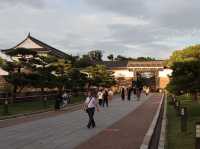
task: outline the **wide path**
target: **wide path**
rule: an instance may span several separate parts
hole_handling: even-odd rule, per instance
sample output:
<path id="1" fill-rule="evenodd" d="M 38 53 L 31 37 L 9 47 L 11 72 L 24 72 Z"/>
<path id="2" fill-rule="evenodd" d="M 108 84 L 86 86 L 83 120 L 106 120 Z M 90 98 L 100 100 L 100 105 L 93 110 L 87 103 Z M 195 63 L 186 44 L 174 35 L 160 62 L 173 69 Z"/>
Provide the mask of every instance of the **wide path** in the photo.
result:
<path id="1" fill-rule="evenodd" d="M 121 119 L 127 115 L 132 111 L 139 109 L 149 102 L 153 102 L 150 95 L 147 97 L 142 97 L 142 101 L 130 101 L 132 102 L 125 101 L 121 101 L 118 96 L 113 100 L 109 108 L 101 109 L 99 113 L 96 113 L 95 117 L 97 126 L 95 129 L 87 130 L 86 125 L 88 119 L 86 113 L 81 110 L 76 111 L 56 116 L 25 123 L 4 128 L 0 128 L 0 148 L 5 149 L 40 149 L 38 148 L 45 149 L 70 149 L 75 148 L 78 144 L 82 143 L 82 146 L 87 148 L 87 143 L 84 144 L 83 142 L 87 141 L 90 138 L 96 135 L 101 132 L 106 128 L 110 126 L 115 123 Z M 138 112 L 140 119 L 145 115 L 150 113 L 142 113 Z M 120 132 L 123 131 L 120 126 Z M 108 140 L 105 137 L 104 140 Z M 140 124 L 142 127 L 143 123 Z M 145 112 L 144 110 L 140 112 Z M 145 123 L 145 120 L 142 121 Z M 146 99 L 150 98 L 150 100 Z M 119 129 L 119 127 L 115 128 Z"/>
<path id="2" fill-rule="evenodd" d="M 114 124 L 97 135 L 85 142 L 76 147 L 76 149 L 139 149 L 143 141 L 145 135 L 147 131 L 150 126 L 161 100 L 161 95 L 159 94 L 154 94 L 149 100 L 135 110 L 130 113 L 119 121 Z"/>

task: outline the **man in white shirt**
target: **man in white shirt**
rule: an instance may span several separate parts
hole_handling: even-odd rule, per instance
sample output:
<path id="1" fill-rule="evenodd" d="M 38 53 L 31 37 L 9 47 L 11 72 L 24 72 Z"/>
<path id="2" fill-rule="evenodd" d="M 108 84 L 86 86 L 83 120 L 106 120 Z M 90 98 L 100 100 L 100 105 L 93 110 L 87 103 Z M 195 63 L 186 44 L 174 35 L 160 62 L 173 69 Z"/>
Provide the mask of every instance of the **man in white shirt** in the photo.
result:
<path id="1" fill-rule="evenodd" d="M 97 94 L 98 102 L 99 100 L 99 105 L 102 106 L 103 98 L 103 93 L 100 89 Z"/>
<path id="2" fill-rule="evenodd" d="M 93 90 L 92 92 L 90 91 L 89 90 L 88 95 L 85 101 L 86 111 L 88 113 L 89 121 L 87 125 L 87 128 L 90 128 L 92 125 L 92 128 L 96 127 L 96 126 L 94 119 L 94 115 L 95 109 L 96 107 L 98 112 L 99 110 L 98 105 L 96 101 L 95 94 L 95 93 Z"/>

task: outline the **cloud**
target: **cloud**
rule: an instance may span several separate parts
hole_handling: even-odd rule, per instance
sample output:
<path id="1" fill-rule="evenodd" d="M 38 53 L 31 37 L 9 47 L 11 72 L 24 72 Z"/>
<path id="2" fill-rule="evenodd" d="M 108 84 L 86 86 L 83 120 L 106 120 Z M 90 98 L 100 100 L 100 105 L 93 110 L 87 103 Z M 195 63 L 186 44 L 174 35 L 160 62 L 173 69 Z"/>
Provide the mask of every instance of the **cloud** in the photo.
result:
<path id="1" fill-rule="evenodd" d="M 133 17 L 141 17 L 145 19 L 150 19 L 156 24 L 158 24 L 164 26 L 182 29 L 186 28 L 195 28 L 200 27 L 200 22 L 198 18 L 198 14 L 200 13 L 200 1 L 198 0 L 189 0 L 191 1 L 185 0 L 117 0 L 119 1 L 113 0 L 106 1 L 92 0 L 85 0 L 88 4 L 95 7 L 108 12 L 121 15 Z"/>
<path id="2" fill-rule="evenodd" d="M 103 0 L 85 0 L 88 4 L 96 7 L 97 8 L 101 9 L 105 11 L 113 12 L 119 14 L 131 16 L 134 16 L 142 14 L 142 12 L 145 8 L 146 10 L 146 6 L 144 5 L 146 0 L 115 0 L 101 1 Z"/>
<path id="3" fill-rule="evenodd" d="M 0 3 L 0 8 L 11 7 L 23 5 L 30 6 L 36 8 L 41 8 L 45 6 L 45 0 L 1 0 Z"/>
<path id="4" fill-rule="evenodd" d="M 200 12 L 200 1 L 196 0 L 157 0 L 111 0 L 107 1 L 91 0 L 85 0 L 87 4 L 98 9 L 113 15 L 118 15 L 120 19 L 114 23 L 108 25 L 109 29 L 111 32 L 111 36 L 119 42 L 124 44 L 128 49 L 138 49 L 141 55 L 146 53 L 147 54 L 155 53 L 155 50 L 159 50 L 163 52 L 156 52 L 158 54 L 162 57 L 167 57 L 170 51 L 180 48 L 189 44 L 196 44 L 200 42 L 199 37 L 200 39 L 199 29 L 200 31 L 200 20 L 198 19 L 198 15 Z M 134 25 L 131 20 L 135 19 L 142 20 L 144 23 L 138 23 L 138 25 Z M 122 23 L 127 22 L 129 23 Z"/>
<path id="5" fill-rule="evenodd" d="M 9 48 L 24 39 L 29 32 L 37 38 L 51 45 L 68 53 L 76 55 L 85 53 L 92 49 L 104 50 L 103 51 L 105 55 L 113 53 L 116 55 L 120 54 L 126 56 L 130 56 L 134 57 L 141 56 L 149 56 L 167 58 L 173 50 L 181 48 L 188 45 L 200 43 L 200 21 L 197 16 L 200 12 L 200 1 L 196 0 L 111 0 L 104 1 L 102 0 L 77 0 L 72 2 L 71 0 L 58 0 L 54 1 L 46 0 L 1 0 L 0 3 L 0 16 L 1 19 L 0 24 L 1 28 L 0 29 L 0 49 Z"/>

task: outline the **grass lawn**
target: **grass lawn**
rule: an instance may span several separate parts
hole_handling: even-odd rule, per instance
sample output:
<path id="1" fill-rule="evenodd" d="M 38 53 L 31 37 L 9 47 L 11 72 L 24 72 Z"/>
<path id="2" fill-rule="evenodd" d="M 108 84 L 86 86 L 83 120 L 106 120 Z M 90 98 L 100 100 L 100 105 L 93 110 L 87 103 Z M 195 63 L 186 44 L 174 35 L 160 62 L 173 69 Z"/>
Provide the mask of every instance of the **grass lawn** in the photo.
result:
<path id="1" fill-rule="evenodd" d="M 192 102 L 191 97 L 187 96 L 182 96 L 178 98 L 181 101 L 181 105 L 187 107 L 188 109 L 188 127 L 187 132 L 181 132 L 180 127 L 180 117 L 177 116 L 174 107 L 168 103 L 167 110 L 168 125 L 167 126 L 167 149 L 195 149 L 195 123 L 198 121 L 200 121 L 200 104 L 196 102 Z"/>
<path id="2" fill-rule="evenodd" d="M 11 104 L 9 106 L 9 114 L 7 115 L 11 115 L 20 114 L 34 112 L 42 110 L 49 108 L 54 108 L 54 105 L 55 101 L 53 100 L 47 100 L 47 107 L 44 107 L 43 101 L 42 100 L 38 100 L 36 101 L 22 102 Z M 71 104 L 78 103 L 81 101 L 85 100 L 85 98 L 82 94 L 81 96 L 73 96 L 71 100 Z M 3 105 L 0 105 L 0 117 L 5 116 L 4 114 L 3 116 Z"/>

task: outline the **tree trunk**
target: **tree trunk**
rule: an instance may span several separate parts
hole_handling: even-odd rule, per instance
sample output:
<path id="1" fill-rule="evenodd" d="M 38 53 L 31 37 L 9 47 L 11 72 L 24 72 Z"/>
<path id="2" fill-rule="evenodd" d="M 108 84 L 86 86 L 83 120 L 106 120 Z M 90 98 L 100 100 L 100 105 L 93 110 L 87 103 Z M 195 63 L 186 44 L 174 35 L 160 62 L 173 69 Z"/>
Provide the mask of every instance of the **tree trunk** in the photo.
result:
<path id="1" fill-rule="evenodd" d="M 197 100 L 198 102 L 198 92 L 194 92 L 193 94 L 192 92 L 192 100 L 196 102 Z"/>
<path id="2" fill-rule="evenodd" d="M 44 93 L 44 88 L 42 86 L 41 91 L 41 95 L 42 93 L 41 97 L 42 101 L 44 99 L 44 95 L 43 97 Z"/>
<path id="3" fill-rule="evenodd" d="M 59 86 L 61 87 L 58 87 L 59 94 L 62 95 L 63 87 L 64 86 Z"/>
<path id="4" fill-rule="evenodd" d="M 11 103 L 14 103 L 16 99 L 17 87 L 18 86 L 14 86 L 13 89 L 11 100 Z"/>

